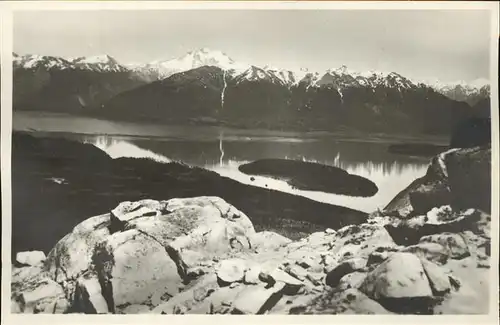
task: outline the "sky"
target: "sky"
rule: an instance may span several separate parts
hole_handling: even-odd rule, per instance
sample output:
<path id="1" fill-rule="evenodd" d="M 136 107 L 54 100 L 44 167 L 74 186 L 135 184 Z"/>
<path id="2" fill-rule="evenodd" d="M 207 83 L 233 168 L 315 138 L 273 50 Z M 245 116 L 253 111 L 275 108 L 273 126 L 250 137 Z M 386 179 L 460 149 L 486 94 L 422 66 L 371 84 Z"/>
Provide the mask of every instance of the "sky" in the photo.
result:
<path id="1" fill-rule="evenodd" d="M 168 59 L 181 56 L 189 51 L 201 48 L 208 48 L 222 51 L 235 60 L 259 66 L 269 65 L 289 69 L 307 68 L 312 71 L 320 71 L 345 65 L 353 70 L 365 71 L 370 70 L 393 71 L 416 80 L 439 80 L 444 82 L 467 81 L 489 77 L 490 14 L 487 10 L 463 10 L 230 10 L 165 10 L 119 11 L 115 10 L 85 11 L 23 11 L 14 13 L 14 51 L 19 54 L 35 54 L 71 57 L 109 54 L 122 63 L 134 63 Z"/>

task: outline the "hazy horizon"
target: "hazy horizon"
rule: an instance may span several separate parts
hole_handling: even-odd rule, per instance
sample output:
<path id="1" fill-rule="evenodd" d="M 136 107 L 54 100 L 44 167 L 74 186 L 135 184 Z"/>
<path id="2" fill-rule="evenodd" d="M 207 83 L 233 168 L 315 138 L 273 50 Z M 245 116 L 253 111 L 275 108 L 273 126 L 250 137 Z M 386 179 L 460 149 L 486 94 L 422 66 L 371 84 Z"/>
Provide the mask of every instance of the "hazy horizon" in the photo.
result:
<path id="1" fill-rule="evenodd" d="M 89 56 L 107 54 L 124 64 L 143 63 L 180 57 L 193 50 L 204 48 L 222 51 L 234 60 L 261 66 L 268 65 L 294 70 L 306 68 L 312 71 L 320 71 L 345 65 L 352 70 L 363 71 L 369 70 L 394 71 L 417 81 L 439 80 L 443 82 L 472 81 L 479 79 L 489 79 L 490 51 L 490 12 L 485 10 L 238 10 L 172 10 L 102 11 L 27 11 L 14 13 L 14 52 L 21 54 L 35 54 L 68 57 Z"/>

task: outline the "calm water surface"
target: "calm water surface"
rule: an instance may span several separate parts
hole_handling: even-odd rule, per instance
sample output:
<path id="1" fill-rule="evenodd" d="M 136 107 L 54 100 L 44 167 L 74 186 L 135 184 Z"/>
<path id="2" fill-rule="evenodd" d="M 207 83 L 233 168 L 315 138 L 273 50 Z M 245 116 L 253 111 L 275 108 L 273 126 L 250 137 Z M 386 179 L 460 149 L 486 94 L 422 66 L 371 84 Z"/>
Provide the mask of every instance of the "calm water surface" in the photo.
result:
<path id="1" fill-rule="evenodd" d="M 371 139 L 348 139 L 326 133 L 305 134 L 290 132 L 277 132 L 258 130 L 234 130 L 214 127 L 142 125 L 56 115 L 47 116 L 33 113 L 15 113 L 13 120 L 13 129 L 37 132 L 49 132 L 53 135 L 65 137 L 92 144 L 108 153 L 112 158 L 125 157 L 146 157 L 161 162 L 179 161 L 189 165 L 206 168 L 245 184 L 270 188 L 307 197 L 314 200 L 348 207 L 368 212 L 384 207 L 392 198 L 415 179 L 424 175 L 429 162 L 429 158 L 403 156 L 388 153 L 387 149 L 390 142 Z M 353 174 L 365 177 L 376 183 L 379 189 L 377 194 L 369 198 L 351 197 L 322 192 L 295 190 L 285 182 L 265 177 L 255 176 L 255 180 L 251 181 L 249 176 L 238 171 L 238 165 L 264 158 L 277 158 L 296 159 L 321 163 L 342 168 Z"/>

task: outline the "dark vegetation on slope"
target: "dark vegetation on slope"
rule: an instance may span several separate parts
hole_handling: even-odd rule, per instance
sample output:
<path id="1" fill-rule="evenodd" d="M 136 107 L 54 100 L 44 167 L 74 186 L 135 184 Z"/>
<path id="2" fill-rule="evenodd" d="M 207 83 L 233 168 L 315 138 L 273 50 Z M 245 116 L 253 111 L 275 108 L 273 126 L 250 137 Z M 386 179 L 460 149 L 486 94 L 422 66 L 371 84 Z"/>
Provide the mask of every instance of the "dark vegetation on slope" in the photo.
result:
<path id="1" fill-rule="evenodd" d="M 486 144 L 491 143 L 491 118 L 472 118 L 461 123 L 456 129 L 452 136 L 450 144 L 450 148 L 469 148 Z"/>
<path id="2" fill-rule="evenodd" d="M 464 119 L 455 125 L 451 133 L 451 138 L 449 146 L 420 143 L 412 143 L 396 144 L 389 146 L 388 151 L 392 153 L 410 155 L 431 157 L 451 148 L 469 148 L 486 145 L 491 143 L 491 116 L 490 99 L 486 98 L 478 102 L 472 109 L 478 115 Z"/>
<path id="3" fill-rule="evenodd" d="M 61 112 L 113 120 L 156 122 L 178 124 L 211 124 L 237 127 L 305 131 L 321 130 L 330 131 L 356 131 L 393 134 L 401 133 L 417 135 L 421 134 L 436 135 L 450 134 L 458 124 L 469 118 L 489 116 L 489 108 L 484 105 L 483 100 L 472 106 L 464 102 L 453 100 L 429 87 L 420 84 L 409 87 L 400 87 L 396 80 L 388 79 L 387 83 L 374 86 L 357 84 L 341 78 L 325 75 L 315 88 L 305 81 L 291 87 L 272 77 L 255 80 L 249 80 L 242 76 L 226 77 L 221 69 L 213 66 L 205 66 L 175 74 L 167 78 L 152 82 L 131 71 L 118 71 L 112 72 L 77 69 L 53 69 L 41 67 L 34 69 L 15 67 L 14 72 L 13 107 L 17 110 L 27 110 Z M 223 89 L 225 89 L 224 104 L 220 101 Z"/>
<path id="4" fill-rule="evenodd" d="M 12 159 L 13 223 L 12 235 L 13 241 L 12 252 L 37 249 L 48 252 L 60 238 L 70 231 L 75 225 L 90 216 L 100 214 L 115 207 L 122 201 L 134 201 L 147 198 L 161 200 L 179 197 L 210 196 L 219 196 L 238 208 L 250 217 L 257 230 L 271 230 L 295 239 L 327 227 L 337 228 L 350 224 L 358 224 L 364 222 L 367 217 L 365 213 L 343 207 L 320 203 L 304 198 L 272 190 L 244 185 L 228 178 L 222 177 L 213 172 L 176 163 L 162 164 L 146 159 L 123 158 L 111 159 L 104 152 L 93 146 L 61 139 L 47 138 L 39 138 L 23 133 L 13 133 Z"/>
<path id="5" fill-rule="evenodd" d="M 41 68 L 33 69 L 14 68 L 13 75 L 13 110 L 25 110 L 58 112 L 62 113 L 85 114 L 87 110 L 100 108 L 102 103 L 122 92 L 127 91 L 146 83 L 129 71 L 111 72 L 98 72 L 89 70 L 71 69 L 62 70 Z"/>
<path id="6" fill-rule="evenodd" d="M 239 166 L 239 170 L 244 173 L 250 175 L 255 175 L 268 176 L 284 180 L 293 187 L 303 190 L 320 191 L 344 195 L 354 196 L 369 197 L 375 195 L 378 190 L 377 185 L 368 179 L 357 175 L 353 175 L 342 169 L 337 167 L 324 165 L 316 163 L 282 159 L 263 159 Z"/>
<path id="7" fill-rule="evenodd" d="M 221 102 L 221 94 L 224 88 L 223 71 L 216 67 L 205 66 L 173 75 L 168 78 L 123 92 L 103 103 L 101 108 L 87 113 L 101 118 L 135 121 L 161 121 L 165 123 L 202 123 L 206 121 L 220 125 L 226 125 L 241 128 L 258 128 L 292 130 L 326 130 L 330 131 L 351 130 L 370 132 L 441 135 L 448 134 L 463 120 L 489 113 L 478 106 L 471 107 L 466 103 L 452 100 L 428 87 L 420 85 L 410 89 L 387 86 L 378 86 L 374 88 L 362 86 L 350 86 L 343 89 L 341 97 L 335 80 L 323 83 L 318 87 L 310 87 L 303 83 L 290 87 L 265 79 L 257 81 L 233 79 L 226 79 L 224 106 Z"/>

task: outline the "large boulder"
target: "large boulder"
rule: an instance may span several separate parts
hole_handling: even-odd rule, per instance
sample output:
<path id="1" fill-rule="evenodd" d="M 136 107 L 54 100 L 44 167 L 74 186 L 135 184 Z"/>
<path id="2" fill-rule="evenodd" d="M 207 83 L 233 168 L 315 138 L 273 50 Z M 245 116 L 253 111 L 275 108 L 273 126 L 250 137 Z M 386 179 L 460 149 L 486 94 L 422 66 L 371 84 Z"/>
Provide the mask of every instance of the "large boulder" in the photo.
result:
<path id="1" fill-rule="evenodd" d="M 215 271 L 219 280 L 223 283 L 230 284 L 236 282 L 242 281 L 245 275 L 246 265 L 245 261 L 241 259 L 229 259 L 221 261 L 215 268 Z"/>
<path id="2" fill-rule="evenodd" d="M 135 229 L 131 229 L 124 232 L 118 232 L 109 237 L 95 252 L 95 261 L 94 268 L 100 278 L 104 280 L 103 291 L 111 294 L 112 300 L 111 310 L 125 307 L 130 304 L 139 304 L 147 302 L 156 293 L 173 295 L 178 293 L 182 283 L 182 278 L 178 272 L 176 263 L 170 257 L 164 247 L 155 240 Z"/>
<path id="3" fill-rule="evenodd" d="M 392 298 L 431 297 L 432 293 L 421 262 L 419 258 L 412 254 L 408 253 L 395 253 L 387 260 L 381 264 L 366 277 L 360 289 L 369 296 L 375 299 Z"/>
<path id="4" fill-rule="evenodd" d="M 86 220 L 74 227 L 73 231 L 61 239 L 49 253 L 44 267 L 49 272 L 51 276 L 56 282 L 60 282 L 74 280 L 85 271 L 90 268 L 93 259 L 94 249 L 99 243 L 104 241 L 110 234 L 109 228 L 110 222 L 109 214 L 92 217 Z"/>
<path id="5" fill-rule="evenodd" d="M 397 311 L 402 311 L 398 309 L 406 304 L 414 305 L 415 309 L 414 312 L 425 312 L 432 301 L 433 295 L 431 287 L 420 259 L 416 256 L 410 253 L 394 253 L 384 262 L 367 275 L 360 287 L 360 291 L 364 293 L 369 297 L 379 302 L 390 310 Z"/>
<path id="6" fill-rule="evenodd" d="M 16 255 L 16 261 L 19 265 L 34 266 L 42 264 L 45 261 L 46 257 L 44 252 L 40 251 L 28 251 L 26 252 L 18 252 Z"/>
<path id="7" fill-rule="evenodd" d="M 131 305 L 148 305 L 152 307 L 161 302 L 154 297 L 170 297 L 176 295 L 183 287 L 185 282 L 204 273 L 203 267 L 210 267 L 213 259 L 250 249 L 250 238 L 255 236 L 255 231 L 251 222 L 243 213 L 219 198 L 213 197 L 201 197 L 164 201 L 144 200 L 136 202 L 124 202 L 107 214 L 87 219 L 75 227 L 72 232 L 59 241 L 49 254 L 42 268 L 35 272 L 34 290 L 40 286 L 54 289 L 42 291 L 50 293 L 44 299 L 51 299 L 62 294 L 69 299 L 74 311 L 103 313 L 110 312 L 122 312 Z M 23 302 L 22 310 L 32 310 L 35 298 L 26 298 L 27 288 L 14 285 L 20 281 L 13 283 L 14 292 L 23 292 L 23 296 L 16 300 Z M 203 268 L 198 273 L 192 270 L 197 267 Z"/>
<path id="8" fill-rule="evenodd" d="M 416 180 L 394 198 L 384 209 L 388 213 L 393 214 L 395 213 L 403 217 L 425 213 L 434 207 L 450 205 L 455 209 L 477 208 L 490 213 L 491 205 L 491 146 L 484 146 L 464 149 L 457 148 L 446 151 L 433 158 L 425 176 Z"/>

